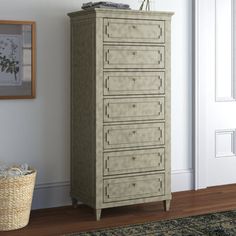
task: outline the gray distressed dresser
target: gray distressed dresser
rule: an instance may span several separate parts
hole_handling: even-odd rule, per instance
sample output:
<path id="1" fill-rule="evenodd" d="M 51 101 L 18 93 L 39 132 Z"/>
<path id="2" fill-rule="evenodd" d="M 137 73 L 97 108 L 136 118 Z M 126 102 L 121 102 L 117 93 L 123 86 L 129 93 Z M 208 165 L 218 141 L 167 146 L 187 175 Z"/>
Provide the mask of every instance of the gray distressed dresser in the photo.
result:
<path id="1" fill-rule="evenodd" d="M 75 206 L 78 200 L 96 209 L 96 219 L 99 220 L 103 208 L 158 201 L 163 201 L 165 210 L 169 210 L 171 197 L 171 182 L 170 167 L 171 159 L 170 104 L 171 48 L 170 44 L 171 36 L 171 17 L 174 13 L 162 12 L 149 12 L 129 10 L 101 9 L 88 10 L 70 13 L 71 25 L 71 172 L 71 197 Z"/>

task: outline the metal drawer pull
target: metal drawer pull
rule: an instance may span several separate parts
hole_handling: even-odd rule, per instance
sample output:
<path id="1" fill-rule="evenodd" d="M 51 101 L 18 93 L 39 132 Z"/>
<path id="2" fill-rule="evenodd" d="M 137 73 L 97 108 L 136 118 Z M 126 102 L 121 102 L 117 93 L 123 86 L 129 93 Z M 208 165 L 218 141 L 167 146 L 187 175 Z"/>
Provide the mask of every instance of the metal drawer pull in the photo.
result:
<path id="1" fill-rule="evenodd" d="M 132 186 L 135 187 L 136 185 L 136 183 L 132 183 Z"/>
<path id="2" fill-rule="evenodd" d="M 136 105 L 134 104 L 131 106 L 134 108 L 136 108 Z"/>
<path id="3" fill-rule="evenodd" d="M 131 27 L 134 29 L 136 29 L 136 26 L 134 25 Z"/>
<path id="4" fill-rule="evenodd" d="M 132 78 L 133 82 L 137 81 L 136 80 L 136 78 Z"/>
<path id="5" fill-rule="evenodd" d="M 135 136 L 136 132 L 135 130 L 131 132 L 133 133 L 131 134 L 134 134 Z"/>
<path id="6" fill-rule="evenodd" d="M 136 52 L 132 52 L 132 53 L 135 57 L 136 53 Z"/>
<path id="7" fill-rule="evenodd" d="M 132 160 L 136 160 L 136 156 L 135 158 L 133 155 Z"/>

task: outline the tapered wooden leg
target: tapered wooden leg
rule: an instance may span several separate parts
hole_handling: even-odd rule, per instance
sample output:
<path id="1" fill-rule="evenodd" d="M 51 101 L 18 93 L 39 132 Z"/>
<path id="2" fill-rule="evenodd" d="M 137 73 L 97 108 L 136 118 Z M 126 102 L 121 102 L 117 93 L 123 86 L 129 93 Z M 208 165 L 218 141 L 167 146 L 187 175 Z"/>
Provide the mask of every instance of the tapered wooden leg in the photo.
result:
<path id="1" fill-rule="evenodd" d="M 78 200 L 76 198 L 72 198 L 72 205 L 74 208 L 78 208 L 77 207 Z"/>
<path id="2" fill-rule="evenodd" d="M 99 221 L 101 217 L 101 213 L 102 209 L 97 209 L 95 210 L 96 212 L 96 220 Z"/>
<path id="3" fill-rule="evenodd" d="M 166 200 L 162 203 L 164 203 L 164 209 L 165 211 L 169 211 L 170 207 L 170 204 L 171 200 Z"/>

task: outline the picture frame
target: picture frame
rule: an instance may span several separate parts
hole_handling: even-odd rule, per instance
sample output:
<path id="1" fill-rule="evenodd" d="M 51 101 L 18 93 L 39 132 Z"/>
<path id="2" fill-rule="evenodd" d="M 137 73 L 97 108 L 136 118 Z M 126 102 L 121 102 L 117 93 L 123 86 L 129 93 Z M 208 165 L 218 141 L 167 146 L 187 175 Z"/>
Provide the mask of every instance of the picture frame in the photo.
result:
<path id="1" fill-rule="evenodd" d="M 28 99 L 35 98 L 35 21 L 12 21 L 0 20 L 0 99 Z"/>

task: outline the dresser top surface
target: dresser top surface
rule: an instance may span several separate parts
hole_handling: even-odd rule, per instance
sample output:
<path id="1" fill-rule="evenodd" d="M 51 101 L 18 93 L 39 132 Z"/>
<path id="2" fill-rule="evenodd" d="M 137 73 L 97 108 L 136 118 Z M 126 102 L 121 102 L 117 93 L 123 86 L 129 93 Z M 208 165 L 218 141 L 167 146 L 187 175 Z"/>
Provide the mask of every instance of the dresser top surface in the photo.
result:
<path id="1" fill-rule="evenodd" d="M 130 10 L 118 9 L 104 8 L 95 8 L 87 10 L 82 10 L 74 12 L 69 13 L 68 16 L 70 16 L 72 18 L 87 16 L 99 17 L 100 16 L 114 17 L 121 18 L 124 16 L 128 16 L 145 17 L 154 17 L 169 18 L 174 15 L 174 12 L 168 12 L 154 11 L 150 11 Z"/>

